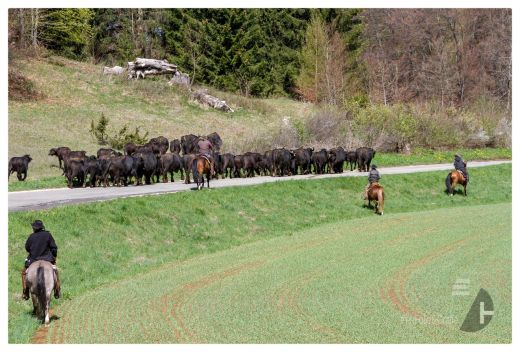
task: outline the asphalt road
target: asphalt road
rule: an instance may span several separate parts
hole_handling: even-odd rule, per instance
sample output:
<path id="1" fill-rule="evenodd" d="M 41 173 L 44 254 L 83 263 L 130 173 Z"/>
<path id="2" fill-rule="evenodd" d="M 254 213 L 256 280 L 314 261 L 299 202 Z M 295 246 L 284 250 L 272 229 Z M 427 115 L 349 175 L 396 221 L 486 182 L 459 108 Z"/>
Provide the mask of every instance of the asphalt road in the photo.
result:
<path id="1" fill-rule="evenodd" d="M 71 189 L 65 188 L 12 192 L 8 192 L 8 208 L 10 212 L 14 211 L 37 210 L 55 207 L 62 205 L 84 203 L 108 200 L 118 198 L 161 194 L 192 190 L 196 189 L 194 183 L 186 185 L 179 179 L 173 183 L 161 183 L 143 186 L 82 188 Z M 246 186 L 272 182 L 282 182 L 290 180 L 296 180 L 317 179 L 337 177 L 367 177 L 367 172 L 348 171 L 341 174 L 307 175 L 302 175 L 283 177 L 272 177 L 268 176 L 249 178 L 222 179 L 210 181 L 210 188 L 218 188 L 236 186 Z M 447 170 L 453 169 L 453 164 L 434 164 L 430 165 L 421 165 L 390 167 L 382 167 L 378 169 L 381 175 L 399 174 Z M 487 166 L 508 163 L 512 161 L 495 161 L 468 162 L 468 168 Z"/>

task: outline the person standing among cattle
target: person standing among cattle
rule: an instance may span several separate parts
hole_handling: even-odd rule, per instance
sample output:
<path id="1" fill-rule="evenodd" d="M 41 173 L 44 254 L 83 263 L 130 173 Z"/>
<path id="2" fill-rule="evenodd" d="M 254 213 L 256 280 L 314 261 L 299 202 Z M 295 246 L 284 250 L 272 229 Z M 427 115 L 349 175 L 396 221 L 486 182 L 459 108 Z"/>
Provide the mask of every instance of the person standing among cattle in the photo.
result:
<path id="1" fill-rule="evenodd" d="M 35 220 L 32 224 L 33 233 L 28 238 L 25 244 L 25 249 L 29 254 L 25 261 L 25 265 L 21 272 L 23 289 L 22 297 L 25 300 L 29 299 L 29 290 L 26 281 L 26 275 L 27 269 L 34 261 L 42 260 L 50 262 L 53 266 L 55 279 L 54 289 L 54 297 L 57 299 L 61 297 L 60 282 L 56 265 L 57 252 L 58 248 L 50 232 L 46 231 L 43 222 L 40 220 Z"/>
<path id="2" fill-rule="evenodd" d="M 377 167 L 376 165 L 372 165 L 368 177 L 368 183 L 365 189 L 364 195 L 364 199 L 367 200 L 368 198 L 368 192 L 372 184 L 378 182 L 380 178 L 380 175 L 377 169 Z"/>
<path id="3" fill-rule="evenodd" d="M 199 151 L 199 155 L 203 156 L 203 157 L 207 158 L 210 164 L 211 172 L 211 176 L 215 176 L 214 165 L 214 161 L 212 155 L 213 146 L 211 142 L 209 140 L 201 138 L 198 142 L 197 144 Z"/>
<path id="4" fill-rule="evenodd" d="M 467 184 L 469 181 L 469 175 L 467 171 L 466 164 L 465 162 L 459 154 L 456 154 L 455 157 L 454 162 L 454 166 L 456 170 L 462 173 Z"/>

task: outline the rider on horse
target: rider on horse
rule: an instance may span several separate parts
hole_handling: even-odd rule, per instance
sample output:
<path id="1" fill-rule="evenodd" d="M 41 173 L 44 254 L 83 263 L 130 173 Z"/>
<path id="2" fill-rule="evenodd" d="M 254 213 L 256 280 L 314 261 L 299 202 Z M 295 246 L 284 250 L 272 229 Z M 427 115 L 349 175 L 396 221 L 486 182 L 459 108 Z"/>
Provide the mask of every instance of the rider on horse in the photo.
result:
<path id="1" fill-rule="evenodd" d="M 211 142 L 209 140 L 205 139 L 200 139 L 197 144 L 199 149 L 199 155 L 204 157 L 208 160 L 210 164 L 211 174 L 213 176 L 215 175 L 213 158 L 211 152 L 213 150 L 213 146 Z"/>
<path id="2" fill-rule="evenodd" d="M 365 189 L 364 195 L 364 199 L 367 200 L 368 198 L 368 193 L 370 186 L 374 183 L 378 182 L 380 178 L 380 175 L 377 169 L 377 167 L 376 165 L 372 165 L 369 173 L 368 178 L 369 183 L 367 185 Z"/>
<path id="3" fill-rule="evenodd" d="M 455 156 L 454 165 L 455 169 L 461 172 L 467 183 L 469 180 L 469 175 L 466 168 L 466 164 L 462 158 L 459 154 L 456 154 Z"/>
<path id="4" fill-rule="evenodd" d="M 21 272 L 23 288 L 23 299 L 27 300 L 29 297 L 29 289 L 26 283 L 26 271 L 30 264 L 38 260 L 44 260 L 50 262 L 53 266 L 55 274 L 55 286 L 54 297 L 57 299 L 61 297 L 60 290 L 60 283 L 56 266 L 56 260 L 58 248 L 50 232 L 46 231 L 43 222 L 40 220 L 35 220 L 32 224 L 33 232 L 26 241 L 25 248 L 29 254 L 25 261 L 25 265 Z"/>

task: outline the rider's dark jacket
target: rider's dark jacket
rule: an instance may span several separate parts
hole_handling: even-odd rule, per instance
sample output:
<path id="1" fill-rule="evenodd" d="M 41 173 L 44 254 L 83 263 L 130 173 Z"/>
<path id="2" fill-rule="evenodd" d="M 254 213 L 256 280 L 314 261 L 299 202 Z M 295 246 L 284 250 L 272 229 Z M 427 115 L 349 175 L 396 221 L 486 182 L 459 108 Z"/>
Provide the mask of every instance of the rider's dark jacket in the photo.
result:
<path id="1" fill-rule="evenodd" d="M 455 169 L 461 171 L 466 179 L 469 181 L 469 175 L 465 166 L 464 163 L 463 159 L 459 156 L 456 156 L 455 158 L 454 165 Z"/>
<path id="2" fill-rule="evenodd" d="M 456 170 L 465 171 L 464 161 L 463 161 L 461 157 L 457 156 L 455 157 L 454 166 Z"/>
<path id="3" fill-rule="evenodd" d="M 200 154 L 208 156 L 211 156 L 211 151 L 213 148 L 213 146 L 211 142 L 207 140 L 201 140 L 198 142 L 199 154 Z"/>
<path id="4" fill-rule="evenodd" d="M 375 169 L 371 169 L 369 173 L 368 178 L 369 183 L 371 183 L 378 182 L 380 178 L 379 172 Z"/>
<path id="5" fill-rule="evenodd" d="M 31 234 L 27 240 L 25 246 L 26 249 L 29 254 L 27 258 L 26 265 L 27 267 L 31 263 L 37 260 L 43 260 L 48 261 L 54 263 L 57 256 L 57 252 L 58 248 L 51 234 L 44 230 L 40 230 Z"/>

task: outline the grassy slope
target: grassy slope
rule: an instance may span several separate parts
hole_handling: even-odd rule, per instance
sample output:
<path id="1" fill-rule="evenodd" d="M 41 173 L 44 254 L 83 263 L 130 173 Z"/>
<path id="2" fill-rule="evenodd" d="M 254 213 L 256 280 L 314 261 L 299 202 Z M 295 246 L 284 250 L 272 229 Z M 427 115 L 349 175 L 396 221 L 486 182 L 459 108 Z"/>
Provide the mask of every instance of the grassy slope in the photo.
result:
<path id="1" fill-rule="evenodd" d="M 294 236 L 285 236 L 162 267 L 149 273 L 111 284 L 89 293 L 56 309 L 56 315 L 63 318 L 50 325 L 46 341 L 56 343 L 170 343 L 181 342 L 228 343 L 511 343 L 511 204 L 503 204 L 452 208 L 336 222 L 301 231 Z M 480 287 L 484 287 L 491 293 L 497 313 L 487 328 L 479 333 L 463 333 L 459 327 Z M 458 278 L 470 279 L 470 296 L 452 296 L 451 287 Z M 482 257 L 482 242 L 487 243 L 486 255 Z"/>
<path id="2" fill-rule="evenodd" d="M 46 93 L 46 99 L 33 103 L 9 101 L 9 156 L 29 154 L 33 157 L 29 171 L 29 180 L 60 175 L 59 170 L 51 165 L 57 165 L 57 159 L 47 155 L 50 148 L 65 145 L 78 150 L 85 150 L 93 154 L 99 148 L 89 134 L 90 120 L 99 118 L 102 112 L 110 119 L 110 126 L 120 128 L 127 122 L 131 128 L 141 126 L 152 136 L 164 135 L 168 138 L 178 138 L 187 133 L 208 134 L 217 130 L 226 143 L 223 148 L 229 150 L 241 150 L 250 146 L 252 136 L 271 134 L 280 127 L 282 118 L 286 116 L 301 120 L 313 106 L 282 98 L 259 100 L 236 97 L 226 93 L 226 98 L 232 105 L 239 104 L 243 107 L 231 114 L 204 108 L 188 100 L 185 94 L 166 84 L 166 78 L 129 81 L 124 78 L 105 77 L 101 75 L 102 67 L 56 57 L 29 59 L 18 58 L 10 63 L 14 65 L 35 84 L 36 89 Z"/>
<path id="3" fill-rule="evenodd" d="M 29 154 L 33 157 L 26 182 L 18 182 L 15 175 L 10 177 L 9 191 L 57 187 L 65 187 L 65 182 L 57 165 L 57 159 L 47 155 L 50 148 L 64 145 L 94 154 L 99 147 L 89 135 L 90 121 L 98 118 L 102 112 L 110 119 L 112 128 L 119 128 L 128 123 L 130 128 L 141 126 L 153 136 L 162 135 L 172 139 L 188 133 L 205 134 L 218 131 L 224 141 L 223 151 L 238 152 L 268 149 L 261 143 L 278 132 L 284 116 L 298 122 L 306 119 L 313 110 L 313 105 L 282 98 L 270 99 L 249 99 L 222 92 L 214 93 L 234 105 L 241 107 L 233 115 L 204 108 L 188 100 L 184 93 L 165 84 L 166 78 L 129 81 L 124 78 L 105 77 L 101 75 L 102 67 L 51 56 L 47 58 L 35 59 L 18 58 L 9 63 L 14 65 L 35 84 L 36 90 L 46 93 L 46 99 L 34 102 L 9 102 L 9 156 Z M 436 152 L 416 150 L 411 156 L 392 154 L 377 154 L 375 161 L 382 166 L 445 162 L 452 162 L 453 152 Z M 511 159 L 511 149 L 485 149 L 481 150 L 458 150 L 468 160 Z"/>
<path id="4" fill-rule="evenodd" d="M 72 298 L 113 280 L 128 277 L 165 263 L 225 249 L 242 244 L 284 235 L 291 235 L 320 224 L 330 223 L 372 215 L 372 211 L 362 207 L 361 192 L 366 180 L 358 178 L 306 181 L 294 181 L 241 188 L 218 189 L 206 191 L 127 199 L 84 205 L 65 207 L 35 212 L 9 213 L 9 341 L 14 342 L 26 342 L 38 324 L 29 316 L 30 304 L 19 299 L 19 270 L 25 254 L 23 247 L 31 221 L 40 217 L 53 233 L 60 248 L 60 265 L 62 269 L 65 299 Z M 481 204 L 511 202 L 511 164 L 474 169 L 467 199 L 461 196 L 448 197 L 443 193 L 445 172 L 423 173 L 419 175 L 402 175 L 386 176 L 382 179 L 387 197 L 385 214 Z"/>

